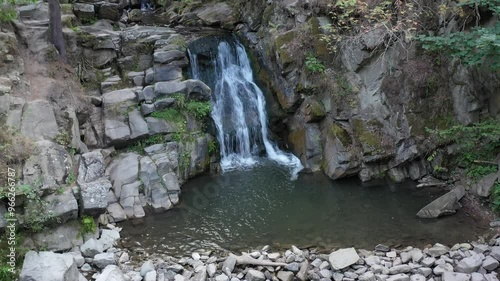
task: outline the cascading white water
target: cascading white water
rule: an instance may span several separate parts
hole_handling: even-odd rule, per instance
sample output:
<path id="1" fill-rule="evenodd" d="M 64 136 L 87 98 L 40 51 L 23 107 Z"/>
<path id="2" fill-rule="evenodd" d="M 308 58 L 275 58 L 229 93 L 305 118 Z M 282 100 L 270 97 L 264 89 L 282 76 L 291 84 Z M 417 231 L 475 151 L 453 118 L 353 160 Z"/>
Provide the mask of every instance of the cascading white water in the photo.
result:
<path id="1" fill-rule="evenodd" d="M 259 153 L 263 145 L 268 158 L 280 164 L 291 168 L 292 178 L 296 178 L 297 174 L 303 169 L 299 159 L 292 154 L 281 151 L 269 138 L 267 122 L 266 105 L 263 93 L 254 81 L 253 74 L 247 54 L 243 46 L 237 42 L 232 46 L 227 42 L 221 42 L 218 47 L 218 52 L 215 64 L 216 83 L 213 95 L 214 106 L 211 114 L 217 129 L 217 136 L 220 146 L 222 171 L 251 167 L 259 162 Z M 195 55 L 190 54 L 192 77 L 197 78 L 201 77 L 198 63 Z"/>
<path id="2" fill-rule="evenodd" d="M 188 54 L 190 62 L 191 69 L 190 74 L 191 74 L 191 78 L 194 79 L 200 80 L 200 73 L 199 68 L 197 55 L 196 54 L 192 54 L 190 50 L 188 48 Z"/>

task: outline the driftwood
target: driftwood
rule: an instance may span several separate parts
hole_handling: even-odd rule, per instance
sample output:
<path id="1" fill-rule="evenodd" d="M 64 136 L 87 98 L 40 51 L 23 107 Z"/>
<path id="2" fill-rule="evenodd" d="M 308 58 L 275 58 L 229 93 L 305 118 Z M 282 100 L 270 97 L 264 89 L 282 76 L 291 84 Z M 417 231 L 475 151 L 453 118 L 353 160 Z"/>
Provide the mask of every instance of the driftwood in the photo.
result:
<path id="1" fill-rule="evenodd" d="M 269 260 L 261 260 L 253 258 L 247 254 L 244 254 L 240 256 L 233 255 L 236 259 L 236 264 L 241 265 L 247 265 L 266 266 L 272 266 L 276 267 L 279 266 L 283 266 L 283 267 L 287 265 L 286 263 L 277 262 L 273 262 Z"/>

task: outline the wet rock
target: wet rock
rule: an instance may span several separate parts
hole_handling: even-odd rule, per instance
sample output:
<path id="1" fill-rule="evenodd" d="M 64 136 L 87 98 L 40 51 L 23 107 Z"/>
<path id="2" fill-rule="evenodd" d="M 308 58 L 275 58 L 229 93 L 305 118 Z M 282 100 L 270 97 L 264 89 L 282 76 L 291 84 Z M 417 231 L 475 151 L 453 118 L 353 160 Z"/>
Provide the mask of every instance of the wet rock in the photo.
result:
<path id="1" fill-rule="evenodd" d="M 457 202 L 465 195 L 465 190 L 463 186 L 459 186 L 451 191 L 435 200 L 420 210 L 417 214 L 418 217 L 423 218 L 436 218 L 440 216 L 454 214 L 461 205 Z"/>
<path id="2" fill-rule="evenodd" d="M 51 252 L 39 252 L 29 251 L 25 256 L 25 257 L 20 276 L 20 281 L 46 281 L 50 280 L 57 281 L 67 281 L 78 280 L 79 276 L 78 269 L 75 261 L 71 255 L 59 254 Z"/>
<path id="3" fill-rule="evenodd" d="M 344 248 L 346 249 L 341 249 L 334 252 L 329 255 L 329 261 L 331 265 L 334 270 L 339 270 L 347 267 L 353 264 L 354 264 L 360 259 L 354 248 Z"/>

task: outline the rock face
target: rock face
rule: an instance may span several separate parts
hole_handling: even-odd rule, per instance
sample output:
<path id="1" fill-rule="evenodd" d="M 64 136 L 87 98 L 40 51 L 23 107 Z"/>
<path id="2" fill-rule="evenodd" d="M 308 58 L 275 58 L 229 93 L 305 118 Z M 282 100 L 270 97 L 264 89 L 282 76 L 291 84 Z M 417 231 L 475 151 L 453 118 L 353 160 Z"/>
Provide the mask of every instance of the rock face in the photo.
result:
<path id="1" fill-rule="evenodd" d="M 418 217 L 423 218 L 436 218 L 440 216 L 454 214 L 460 206 L 459 201 L 465 194 L 465 190 L 463 186 L 459 186 L 451 191 L 435 200 L 428 205 L 421 209 L 417 214 Z"/>
<path id="2" fill-rule="evenodd" d="M 26 254 L 20 276 L 20 281 L 73 281 L 78 280 L 79 274 L 77 266 L 74 259 L 71 255 L 57 254 L 50 252 L 41 252 L 39 253 L 31 251 Z"/>
<path id="3" fill-rule="evenodd" d="M 58 126 L 53 109 L 51 105 L 48 101 L 42 100 L 35 100 L 37 101 L 30 102 L 26 104 L 23 113 L 21 125 L 21 133 L 26 136 L 32 139 L 37 140 L 53 140 L 59 132 Z"/>

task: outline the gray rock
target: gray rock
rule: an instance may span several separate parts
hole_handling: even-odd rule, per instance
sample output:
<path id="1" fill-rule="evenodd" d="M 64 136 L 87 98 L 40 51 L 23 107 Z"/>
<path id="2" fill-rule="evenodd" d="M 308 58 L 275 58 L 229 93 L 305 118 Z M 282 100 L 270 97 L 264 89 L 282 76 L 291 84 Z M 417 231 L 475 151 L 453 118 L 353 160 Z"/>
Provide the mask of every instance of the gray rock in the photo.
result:
<path id="1" fill-rule="evenodd" d="M 354 264 L 360 259 L 354 248 L 346 248 L 344 249 L 340 249 L 334 252 L 329 255 L 329 261 L 331 265 L 333 270 L 339 270 L 347 267 L 353 264 Z"/>
<path id="2" fill-rule="evenodd" d="M 143 138 L 149 134 L 149 130 L 148 125 L 144 119 L 139 111 L 140 110 L 135 109 L 134 110 L 128 113 L 129 126 L 130 128 L 131 133 L 130 138 L 133 139 Z"/>
<path id="3" fill-rule="evenodd" d="M 119 202 L 122 207 L 128 218 L 139 218 L 144 217 L 145 213 L 143 209 L 142 204 L 139 197 L 139 189 L 141 185 L 141 181 L 137 181 L 129 184 L 122 185 L 120 194 L 119 198 Z"/>
<path id="4" fill-rule="evenodd" d="M 84 257 L 88 257 L 92 258 L 96 255 L 103 252 L 104 251 L 102 242 L 95 240 L 97 239 L 92 238 L 88 240 L 80 247 L 80 249 Z"/>
<path id="5" fill-rule="evenodd" d="M 408 265 L 403 264 L 401 265 L 393 266 L 393 267 L 389 269 L 390 274 L 393 275 L 401 273 L 407 273 L 411 271 L 411 267 Z"/>
<path id="6" fill-rule="evenodd" d="M 179 66 L 168 64 L 170 65 L 156 65 L 153 67 L 154 71 L 154 79 L 156 82 L 169 81 L 177 81 L 183 78 L 182 71 L 182 70 Z"/>
<path id="7" fill-rule="evenodd" d="M 426 267 L 432 267 L 434 264 L 436 260 L 435 258 L 431 257 L 428 257 L 424 258 L 421 262 L 422 265 Z"/>
<path id="8" fill-rule="evenodd" d="M 215 277 L 215 281 L 229 281 L 229 277 L 224 274 L 221 274 Z"/>
<path id="9" fill-rule="evenodd" d="M 146 276 L 147 273 L 151 271 L 155 271 L 155 267 L 152 261 L 148 260 L 149 261 L 144 262 L 142 266 L 141 265 L 140 274 L 142 276 Z"/>
<path id="10" fill-rule="evenodd" d="M 112 218 L 113 218 L 115 222 L 119 222 L 123 221 L 127 219 L 127 216 L 121 205 L 118 203 L 112 203 L 107 207 L 107 211 Z"/>
<path id="11" fill-rule="evenodd" d="M 487 281 L 487 280 L 484 276 L 484 275 L 480 273 L 475 272 L 471 274 L 471 281 Z"/>
<path id="12" fill-rule="evenodd" d="M 96 280 L 97 281 L 125 281 L 129 280 L 129 279 L 125 277 L 119 267 L 118 267 L 114 265 L 108 265 L 101 273 Z"/>
<path id="13" fill-rule="evenodd" d="M 471 273 L 477 271 L 482 264 L 482 257 L 476 254 L 469 257 L 467 257 L 458 262 L 456 268 L 455 266 L 455 270 L 456 272 L 465 273 Z"/>
<path id="14" fill-rule="evenodd" d="M 419 249 L 413 249 L 411 253 L 412 260 L 414 263 L 418 263 L 422 261 L 424 257 L 424 256 L 421 250 Z"/>
<path id="15" fill-rule="evenodd" d="M 156 96 L 155 91 L 155 87 L 153 86 L 148 86 L 144 88 L 142 93 L 143 93 L 144 98 L 146 102 L 151 103 L 155 100 Z"/>
<path id="16" fill-rule="evenodd" d="M 213 264 L 208 264 L 207 269 L 207 273 L 210 278 L 214 277 L 217 269 L 216 265 L 212 263 Z"/>
<path id="17" fill-rule="evenodd" d="M 370 266 L 377 264 L 380 264 L 381 262 L 380 257 L 376 256 L 368 256 L 370 257 L 366 257 L 364 260 L 367 265 Z"/>
<path id="18" fill-rule="evenodd" d="M 137 104 L 137 97 L 132 89 L 122 89 L 114 91 L 103 94 L 102 98 L 103 106 L 106 110 L 112 110 L 121 112 L 125 112 L 128 106 Z"/>
<path id="19" fill-rule="evenodd" d="M 116 241 L 118 241 L 120 239 L 120 235 L 117 229 L 110 229 L 112 230 L 107 229 L 103 229 L 101 233 L 101 237 L 99 239 L 103 246 L 103 249 L 106 250 L 114 246 Z"/>
<path id="20" fill-rule="evenodd" d="M 182 82 L 159 82 L 154 85 L 154 93 L 156 97 L 162 97 L 171 95 L 177 93 L 186 93 L 187 91 L 187 87 L 186 83 Z"/>
<path id="21" fill-rule="evenodd" d="M 94 266 L 95 264 L 98 268 L 102 269 L 109 265 L 113 265 L 116 264 L 115 258 L 114 257 L 114 253 L 101 253 L 95 255 L 93 260 Z"/>
<path id="22" fill-rule="evenodd" d="M 451 264 L 445 263 L 444 264 L 440 264 L 435 267 L 434 266 L 433 272 L 434 274 L 439 276 L 444 274 L 446 272 L 453 272 L 453 266 Z"/>
<path id="23" fill-rule="evenodd" d="M 359 280 L 362 281 L 375 281 L 376 279 L 374 273 L 370 272 L 367 272 L 363 273 L 363 274 L 359 276 Z"/>
<path id="24" fill-rule="evenodd" d="M 185 53 L 177 50 L 171 50 L 169 51 L 159 52 L 155 52 L 154 55 L 154 62 L 156 63 L 167 64 L 173 61 L 177 60 L 181 60 L 186 58 Z"/>
<path id="25" fill-rule="evenodd" d="M 245 274 L 245 279 L 248 281 L 263 281 L 266 279 L 264 274 L 261 272 L 253 269 L 249 269 L 246 275 Z"/>
<path id="26" fill-rule="evenodd" d="M 157 279 L 157 275 L 156 271 L 151 271 L 147 272 L 144 278 L 144 281 L 156 281 Z"/>
<path id="27" fill-rule="evenodd" d="M 277 278 L 282 281 L 292 281 L 294 276 L 295 275 L 291 272 L 287 271 L 279 271 L 277 274 Z"/>
<path id="28" fill-rule="evenodd" d="M 113 21 L 118 21 L 120 18 L 122 14 L 122 10 L 118 4 L 112 3 L 104 3 L 99 7 L 99 11 L 98 14 L 100 19 L 107 19 Z"/>
<path id="29" fill-rule="evenodd" d="M 491 248 L 491 252 L 490 255 L 498 261 L 500 261 L 500 246 L 495 246 Z"/>
<path id="30" fill-rule="evenodd" d="M 78 216 L 78 205 L 76 200 L 71 189 L 67 189 L 61 194 L 54 193 L 44 198 L 44 201 L 47 202 L 46 210 L 50 211 L 52 216 L 58 219 L 59 223 L 64 223 L 70 220 L 76 219 Z"/>
<path id="31" fill-rule="evenodd" d="M 79 246 L 83 244 L 83 240 L 80 235 L 80 225 L 70 222 L 64 224 L 53 227 L 43 231 L 43 232 L 34 234 L 32 237 L 33 242 L 39 248 L 43 248 L 49 251 L 56 251 L 61 252 L 70 250 L 76 246 Z"/>
<path id="32" fill-rule="evenodd" d="M 229 29 L 233 29 L 238 20 L 237 12 L 227 3 L 216 3 L 212 5 L 205 5 L 201 7 L 194 11 L 198 18 L 202 21 L 204 25 L 213 26 L 218 26 L 223 27 Z"/>
<path id="33" fill-rule="evenodd" d="M 81 184 L 84 183 L 88 183 L 99 179 L 104 176 L 106 164 L 104 158 L 102 154 L 99 150 L 94 151 L 82 154 L 79 161 L 79 166 L 78 177 L 77 182 Z"/>
<path id="34" fill-rule="evenodd" d="M 209 101 L 211 98 L 211 90 L 206 84 L 201 81 L 197 80 L 189 79 L 182 82 L 186 84 L 186 91 L 187 99 L 190 100 Z"/>
<path id="35" fill-rule="evenodd" d="M 79 279 L 79 273 L 76 263 L 72 256 L 50 252 L 39 252 L 29 251 L 25 256 L 25 257 L 20 276 L 20 281 L 74 281 Z"/>
<path id="36" fill-rule="evenodd" d="M 465 195 L 465 190 L 463 186 L 459 186 L 442 196 L 432 202 L 420 210 L 417 214 L 418 217 L 423 218 L 436 218 L 445 215 L 450 215 L 456 213 L 456 211 L 461 205 L 457 202 Z"/>
<path id="37" fill-rule="evenodd" d="M 121 121 L 117 120 L 106 119 L 105 122 L 105 134 L 106 140 L 109 145 L 122 145 L 126 143 L 130 138 L 131 133 L 130 129 L 128 125 Z"/>
<path id="38" fill-rule="evenodd" d="M 499 266 L 499 262 L 495 259 L 490 256 L 487 256 L 482 263 L 482 267 L 487 270 L 489 271 L 493 271 L 495 269 Z"/>
<path id="39" fill-rule="evenodd" d="M 420 267 L 422 268 L 418 268 L 417 271 L 420 274 L 426 277 L 427 277 L 432 274 L 432 269 L 428 267 Z"/>
<path id="40" fill-rule="evenodd" d="M 426 281 L 426 277 L 420 274 L 417 274 L 410 276 L 410 281 Z"/>
<path id="41" fill-rule="evenodd" d="M 24 184 L 28 184 L 37 189 L 41 189 L 42 193 L 51 193 L 57 190 L 61 185 L 65 185 L 69 173 L 72 169 L 72 164 L 71 157 L 65 149 L 65 148 L 60 145 L 50 141 L 39 141 L 35 143 L 35 149 L 24 165 L 23 170 Z"/>
<path id="42" fill-rule="evenodd" d="M 410 252 L 401 252 L 400 255 L 402 263 L 406 264 L 407 263 L 411 260 L 412 253 Z"/>
<path id="43" fill-rule="evenodd" d="M 473 188 L 479 196 L 485 197 L 489 197 L 495 183 L 500 176 L 500 172 L 496 172 L 496 173 L 489 174 L 480 179 L 479 181 Z"/>
<path id="44" fill-rule="evenodd" d="M 73 12 L 79 19 L 86 20 L 94 19 L 95 15 L 94 5 L 90 4 L 82 3 L 74 3 L 73 6 Z"/>
<path id="45" fill-rule="evenodd" d="M 396 275 L 391 276 L 385 280 L 389 281 L 409 281 L 410 279 L 408 275 L 404 274 L 398 274 Z"/>
<path id="46" fill-rule="evenodd" d="M 382 244 L 379 244 L 375 246 L 375 250 L 377 251 L 388 252 L 390 251 L 390 247 Z"/>
<path id="47" fill-rule="evenodd" d="M 285 269 L 293 272 L 298 272 L 300 268 L 300 264 L 295 262 L 288 264 L 285 266 Z"/>
<path id="48" fill-rule="evenodd" d="M 222 270 L 226 275 L 230 276 L 233 271 L 236 264 L 236 257 L 232 255 L 229 255 L 224 262 L 222 266 Z"/>
<path id="49" fill-rule="evenodd" d="M 448 272 L 444 272 L 442 279 L 444 281 L 468 281 L 471 279 L 471 275 L 470 274 L 460 273 Z"/>
<path id="50" fill-rule="evenodd" d="M 428 249 L 428 254 L 432 256 L 433 257 L 438 257 L 445 254 L 450 250 L 447 246 L 437 243 L 434 246 Z"/>
<path id="51" fill-rule="evenodd" d="M 163 134 L 177 132 L 178 128 L 174 125 L 173 125 L 162 119 L 155 118 L 151 117 L 147 117 L 145 118 L 149 128 L 149 133 L 150 135 Z"/>
<path id="52" fill-rule="evenodd" d="M 88 272 L 92 270 L 92 267 L 87 263 L 86 263 L 79 269 L 83 272 Z"/>
<path id="53" fill-rule="evenodd" d="M 155 110 L 159 111 L 164 109 L 167 108 L 171 107 L 175 104 L 176 100 L 177 99 L 171 98 L 164 98 L 159 100 L 158 100 L 154 103 L 155 109 Z"/>
<path id="54" fill-rule="evenodd" d="M 101 179 L 88 183 L 80 184 L 81 198 L 83 210 L 84 213 L 92 215 L 96 215 L 104 213 L 108 205 L 108 200 L 107 195 L 112 186 L 110 181 L 106 178 L 101 178 Z"/>

